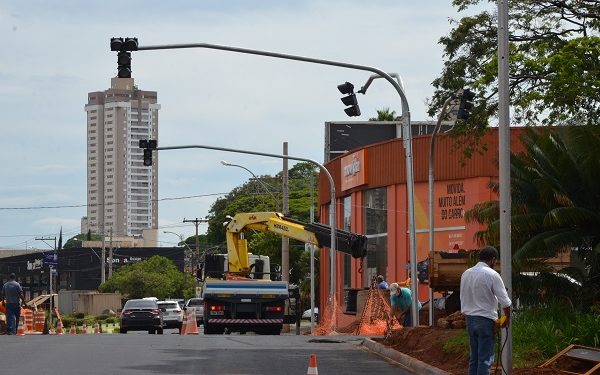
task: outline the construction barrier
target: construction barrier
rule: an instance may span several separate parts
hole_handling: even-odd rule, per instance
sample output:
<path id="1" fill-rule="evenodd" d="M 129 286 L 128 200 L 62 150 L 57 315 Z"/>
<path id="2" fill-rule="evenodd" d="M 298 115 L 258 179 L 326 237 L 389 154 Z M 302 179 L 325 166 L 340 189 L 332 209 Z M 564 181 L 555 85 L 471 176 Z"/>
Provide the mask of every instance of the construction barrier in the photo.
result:
<path id="1" fill-rule="evenodd" d="M 46 315 L 44 310 L 38 310 L 33 313 L 33 331 L 38 332 L 43 332 L 45 323 Z"/>
<path id="2" fill-rule="evenodd" d="M 33 311 L 29 309 L 26 309 L 22 308 L 20 313 L 21 317 L 23 317 L 24 321 L 24 325 L 23 328 L 24 332 L 34 331 L 33 330 L 34 324 L 33 315 Z"/>

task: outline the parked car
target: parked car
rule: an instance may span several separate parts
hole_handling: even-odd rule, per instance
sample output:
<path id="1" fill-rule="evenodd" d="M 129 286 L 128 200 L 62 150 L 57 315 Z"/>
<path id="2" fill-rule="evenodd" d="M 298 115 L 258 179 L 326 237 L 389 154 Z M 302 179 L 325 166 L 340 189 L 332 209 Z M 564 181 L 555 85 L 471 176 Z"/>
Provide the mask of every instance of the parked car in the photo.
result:
<path id="1" fill-rule="evenodd" d="M 120 333 L 127 333 L 127 331 L 134 331 L 147 330 L 149 334 L 155 334 L 153 333 L 163 334 L 163 316 L 156 301 L 145 299 L 133 299 L 127 301 L 123 307 L 120 317 Z"/>
<path id="2" fill-rule="evenodd" d="M 311 318 L 311 311 L 310 309 L 303 311 L 302 318 L 300 319 L 306 320 L 310 320 Z M 319 312 L 319 308 L 315 306 L 314 311 L 315 321 L 318 321 Z"/>
<path id="3" fill-rule="evenodd" d="M 181 332 L 183 317 L 183 311 L 177 302 L 173 300 L 166 300 L 164 301 L 157 301 L 158 306 L 162 313 L 163 317 L 163 328 L 177 328 Z"/>
<path id="4" fill-rule="evenodd" d="M 184 299 L 170 299 L 173 301 L 177 302 L 182 310 L 185 306 L 185 304 L 186 300 Z"/>
<path id="5" fill-rule="evenodd" d="M 196 320 L 197 325 L 203 324 L 204 303 L 202 298 L 190 298 L 186 303 L 184 309 L 193 309 L 195 310 Z"/>

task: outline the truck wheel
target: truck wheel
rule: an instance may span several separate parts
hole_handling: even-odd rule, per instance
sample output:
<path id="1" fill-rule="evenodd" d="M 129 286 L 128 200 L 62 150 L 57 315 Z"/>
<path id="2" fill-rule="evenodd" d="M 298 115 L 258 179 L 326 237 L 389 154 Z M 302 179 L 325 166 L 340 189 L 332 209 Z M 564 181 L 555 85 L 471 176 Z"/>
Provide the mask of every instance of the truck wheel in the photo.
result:
<path id="1" fill-rule="evenodd" d="M 120 328 L 119 331 L 121 334 L 125 334 L 127 333 L 127 329 L 125 328 Z"/>
<path id="2" fill-rule="evenodd" d="M 157 328 L 157 334 L 161 334 L 162 335 L 164 331 L 163 332 L 163 328 L 159 328 L 158 330 Z"/>

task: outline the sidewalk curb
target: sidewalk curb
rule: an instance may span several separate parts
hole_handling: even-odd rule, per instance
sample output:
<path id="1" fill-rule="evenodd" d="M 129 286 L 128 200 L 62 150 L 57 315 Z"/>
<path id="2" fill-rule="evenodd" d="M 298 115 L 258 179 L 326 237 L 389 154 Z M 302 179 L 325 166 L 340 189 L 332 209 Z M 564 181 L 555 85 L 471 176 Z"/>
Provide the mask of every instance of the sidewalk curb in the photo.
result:
<path id="1" fill-rule="evenodd" d="M 416 374 L 423 375 L 451 375 L 451 374 L 421 361 L 376 342 L 370 338 L 365 338 L 361 344 L 363 346 L 370 350 L 399 363 Z"/>

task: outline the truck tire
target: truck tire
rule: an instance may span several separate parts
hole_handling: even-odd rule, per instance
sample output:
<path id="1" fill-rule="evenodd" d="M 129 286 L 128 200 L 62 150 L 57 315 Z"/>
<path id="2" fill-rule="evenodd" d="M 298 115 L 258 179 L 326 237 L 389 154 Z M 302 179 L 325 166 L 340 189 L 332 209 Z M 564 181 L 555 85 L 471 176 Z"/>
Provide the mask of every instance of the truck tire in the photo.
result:
<path id="1" fill-rule="evenodd" d="M 120 328 L 119 331 L 121 334 L 125 334 L 127 333 L 127 329 L 125 328 Z"/>

